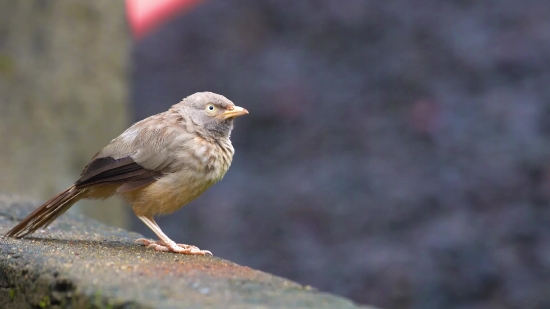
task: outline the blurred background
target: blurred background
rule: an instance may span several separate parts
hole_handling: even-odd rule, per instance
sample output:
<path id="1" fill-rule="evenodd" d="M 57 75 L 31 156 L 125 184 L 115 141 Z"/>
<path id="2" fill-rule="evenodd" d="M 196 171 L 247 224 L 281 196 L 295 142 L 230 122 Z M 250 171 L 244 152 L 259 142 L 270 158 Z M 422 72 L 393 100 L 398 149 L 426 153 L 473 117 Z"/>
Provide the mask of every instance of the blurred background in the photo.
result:
<path id="1" fill-rule="evenodd" d="M 229 260 L 279 275 L 367 304 L 388 308 L 550 308 L 550 2 L 545 0 L 512 1 L 424 0 L 414 1 L 324 0 L 298 1 L 276 0 L 160 0 L 151 5 L 152 1 L 0 0 L 0 190 L 45 199 L 70 185 L 95 152 L 123 131 L 130 123 L 162 111 L 195 91 L 216 91 L 249 110 L 251 115 L 237 119 L 232 138 L 237 153 L 226 178 L 179 212 L 157 220 L 164 231 L 175 240 L 199 246 Z M 121 201 L 79 203 L 77 210 L 103 221 L 154 236 Z"/>

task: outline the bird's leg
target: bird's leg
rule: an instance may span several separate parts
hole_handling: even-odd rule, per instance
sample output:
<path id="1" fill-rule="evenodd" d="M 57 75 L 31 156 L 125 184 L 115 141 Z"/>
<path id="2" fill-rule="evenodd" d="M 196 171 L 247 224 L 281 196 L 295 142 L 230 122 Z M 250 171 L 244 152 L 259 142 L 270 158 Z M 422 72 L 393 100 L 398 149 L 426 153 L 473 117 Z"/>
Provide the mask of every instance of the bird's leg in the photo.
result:
<path id="1" fill-rule="evenodd" d="M 148 216 L 138 216 L 138 218 L 144 222 L 159 238 L 159 241 L 153 241 L 142 238 L 137 239 L 135 242 L 140 243 L 148 247 L 151 247 L 158 251 L 171 252 L 186 254 L 199 255 L 212 255 L 211 251 L 205 250 L 201 250 L 195 246 L 183 244 L 177 244 L 166 235 L 162 231 L 152 217 Z"/>

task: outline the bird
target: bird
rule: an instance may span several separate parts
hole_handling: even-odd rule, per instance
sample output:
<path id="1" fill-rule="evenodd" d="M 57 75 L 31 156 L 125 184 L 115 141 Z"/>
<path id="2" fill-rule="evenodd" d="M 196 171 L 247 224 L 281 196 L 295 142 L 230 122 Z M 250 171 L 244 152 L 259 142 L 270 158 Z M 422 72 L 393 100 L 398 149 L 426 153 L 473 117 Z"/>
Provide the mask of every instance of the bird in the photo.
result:
<path id="1" fill-rule="evenodd" d="M 234 154 L 234 149 L 230 140 L 230 136 L 235 118 L 247 114 L 247 110 L 236 105 L 224 96 L 210 92 L 197 92 L 185 98 L 180 102 L 171 106 L 167 111 L 151 116 L 135 123 L 93 156 L 82 172 L 79 179 L 72 185 L 43 204 L 5 234 L 6 237 L 21 238 L 49 225 L 80 199 L 104 199 L 114 196 L 120 196 L 131 204 L 134 214 L 158 236 L 159 240 L 155 241 L 143 238 L 136 239 L 136 243 L 161 251 L 195 255 L 213 255 L 210 251 L 200 249 L 196 246 L 176 243 L 165 234 L 154 220 L 154 216 L 171 214 L 199 196 L 215 183 L 222 179 L 229 168 Z"/>

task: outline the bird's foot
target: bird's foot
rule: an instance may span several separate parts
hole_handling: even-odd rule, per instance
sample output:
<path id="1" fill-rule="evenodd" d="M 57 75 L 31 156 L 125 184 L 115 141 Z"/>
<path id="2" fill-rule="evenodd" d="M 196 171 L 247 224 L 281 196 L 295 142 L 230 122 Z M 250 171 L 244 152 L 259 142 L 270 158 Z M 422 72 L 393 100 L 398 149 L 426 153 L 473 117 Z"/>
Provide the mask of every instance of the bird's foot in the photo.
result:
<path id="1" fill-rule="evenodd" d="M 140 238 L 135 241 L 135 243 L 141 244 L 149 248 L 153 248 L 158 251 L 180 253 L 184 254 L 197 255 L 208 255 L 212 256 L 211 252 L 207 250 L 201 250 L 195 246 L 184 244 L 176 244 L 175 242 L 167 243 L 161 240 L 155 241 L 149 240 L 144 238 Z"/>

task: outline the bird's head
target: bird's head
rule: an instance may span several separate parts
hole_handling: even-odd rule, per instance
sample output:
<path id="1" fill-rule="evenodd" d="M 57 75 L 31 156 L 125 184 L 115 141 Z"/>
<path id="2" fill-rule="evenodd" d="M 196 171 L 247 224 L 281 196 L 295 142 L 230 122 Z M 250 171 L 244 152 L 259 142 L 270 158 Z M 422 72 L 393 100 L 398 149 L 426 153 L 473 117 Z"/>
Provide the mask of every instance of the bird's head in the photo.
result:
<path id="1" fill-rule="evenodd" d="M 216 138 L 228 137 L 233 127 L 233 118 L 248 114 L 246 109 L 237 106 L 225 97 L 221 95 L 210 92 L 199 92 L 189 96 L 179 103 L 180 107 L 180 112 L 188 115 L 198 133 Z"/>

